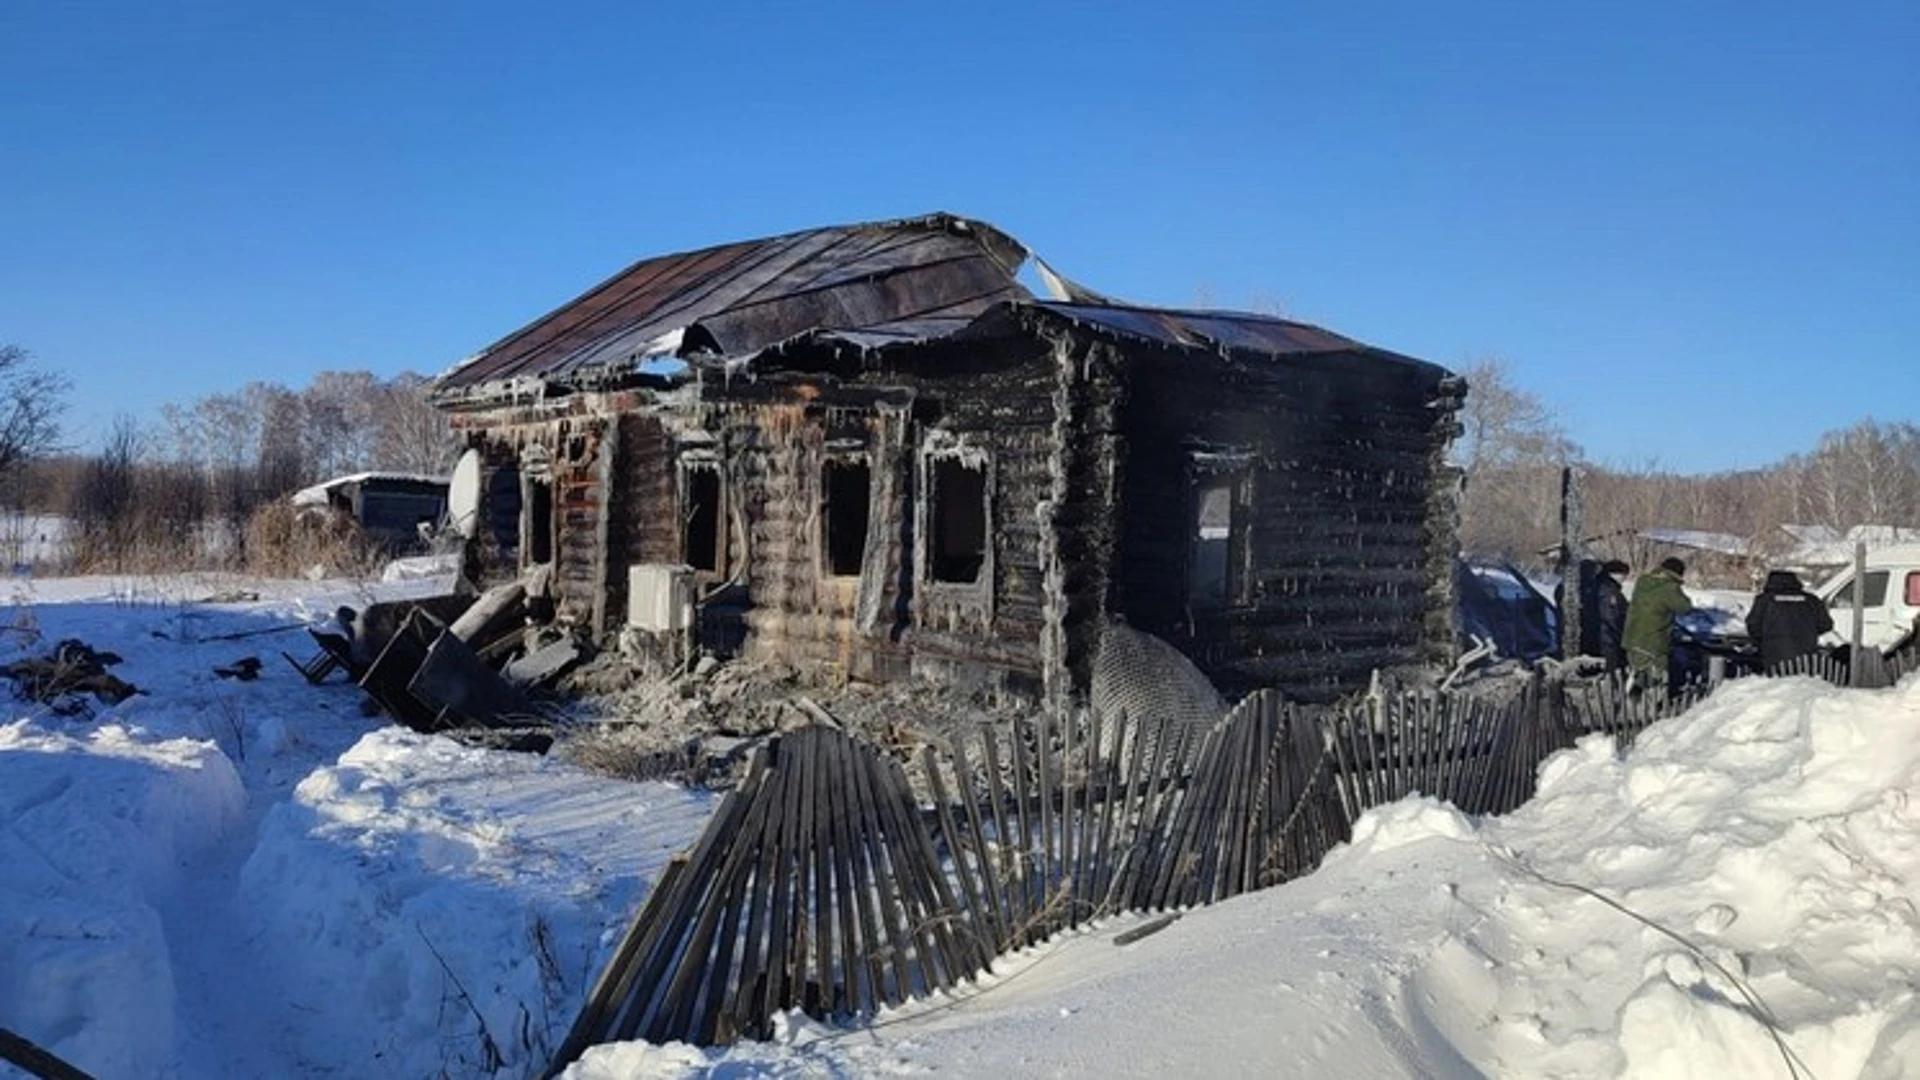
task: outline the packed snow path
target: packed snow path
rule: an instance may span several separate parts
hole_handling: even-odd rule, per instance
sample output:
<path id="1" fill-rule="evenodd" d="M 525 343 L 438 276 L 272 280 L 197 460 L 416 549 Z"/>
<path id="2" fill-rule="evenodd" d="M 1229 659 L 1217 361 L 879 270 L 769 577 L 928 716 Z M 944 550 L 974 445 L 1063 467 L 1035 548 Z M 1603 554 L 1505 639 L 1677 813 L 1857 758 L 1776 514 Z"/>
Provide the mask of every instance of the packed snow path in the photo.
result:
<path id="1" fill-rule="evenodd" d="M 15 590 L 8 659 L 72 636 L 124 656 L 115 672 L 147 692 L 89 718 L 59 718 L 24 703 L 0 733 L 0 859 L 0 1022 L 101 1077 L 521 1074 L 537 1066 L 564 1031 L 606 949 L 666 858 L 699 830 L 710 800 L 674 787 L 611 781 L 535 756 L 471 750 L 362 716 L 357 691 L 342 682 L 311 688 L 273 652 L 311 650 L 303 632 L 219 639 L 293 623 L 369 597 L 362 591 L 288 586 L 264 600 L 216 606 L 186 602 L 221 590 L 211 581 L 66 580 Z M 220 681 L 211 670 L 247 654 L 269 661 L 257 682 Z"/>

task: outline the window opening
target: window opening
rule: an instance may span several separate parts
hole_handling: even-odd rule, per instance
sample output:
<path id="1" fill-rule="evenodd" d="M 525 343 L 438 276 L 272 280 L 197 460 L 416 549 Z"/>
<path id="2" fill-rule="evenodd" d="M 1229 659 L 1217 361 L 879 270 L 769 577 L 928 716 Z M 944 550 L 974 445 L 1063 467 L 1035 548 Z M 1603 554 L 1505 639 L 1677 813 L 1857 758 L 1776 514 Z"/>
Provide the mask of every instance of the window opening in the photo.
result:
<path id="1" fill-rule="evenodd" d="M 933 581 L 965 583 L 977 581 L 985 561 L 987 536 L 986 475 L 984 466 L 971 466 L 956 458 L 937 458 L 932 461 L 929 501 L 931 516 L 929 528 L 929 568 Z"/>
<path id="2" fill-rule="evenodd" d="M 519 547 L 519 522 L 521 510 L 520 470 L 515 466 L 505 466 L 494 471 L 489 481 L 486 502 L 489 529 L 498 549 L 505 555 L 517 558 Z"/>
<path id="3" fill-rule="evenodd" d="M 717 467 L 687 467 L 682 473 L 685 483 L 682 512 L 685 562 L 696 570 L 719 572 L 721 501 L 720 477 Z"/>
<path id="4" fill-rule="evenodd" d="M 1906 606 L 1913 607 L 1920 607 L 1920 571 L 1910 572 L 1906 575 L 1904 593 Z"/>
<path id="5" fill-rule="evenodd" d="M 552 483 L 544 480 L 530 480 L 526 510 L 528 562 L 533 565 L 552 562 L 555 525 Z"/>
<path id="6" fill-rule="evenodd" d="M 1239 591 L 1235 562 L 1233 558 L 1236 484 L 1229 480 L 1212 480 L 1200 484 L 1195 493 L 1193 518 L 1189 540 L 1189 602 L 1197 608 L 1222 608 L 1237 600 Z"/>
<path id="7" fill-rule="evenodd" d="M 872 477 L 866 460 L 830 460 L 824 465 L 822 490 L 825 504 L 823 508 L 824 547 L 827 573 L 834 576 L 856 576 L 860 573 L 866 547 Z"/>
<path id="8" fill-rule="evenodd" d="M 1873 608 L 1885 605 L 1890 575 L 1890 571 L 1870 571 L 1865 576 L 1865 586 L 1864 607 Z M 1854 586 L 1850 579 L 1834 595 L 1829 603 L 1829 608 L 1851 610 L 1853 603 Z"/>

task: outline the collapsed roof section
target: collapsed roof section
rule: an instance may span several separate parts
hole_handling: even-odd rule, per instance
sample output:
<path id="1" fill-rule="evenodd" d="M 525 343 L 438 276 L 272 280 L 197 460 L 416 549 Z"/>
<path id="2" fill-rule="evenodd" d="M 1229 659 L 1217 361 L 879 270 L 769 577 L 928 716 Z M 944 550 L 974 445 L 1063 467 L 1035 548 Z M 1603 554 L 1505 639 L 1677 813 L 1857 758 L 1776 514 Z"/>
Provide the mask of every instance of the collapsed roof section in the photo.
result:
<path id="1" fill-rule="evenodd" d="M 1305 323 L 1245 313 L 1147 308 L 1116 303 L 1058 276 L 1018 241 L 990 224 L 942 212 L 915 218 L 823 228 L 643 260 L 461 363 L 438 380 L 433 395 L 440 404 L 474 406 L 571 390 L 649 381 L 687 363 L 740 366 L 765 353 L 784 353 L 808 345 L 868 353 L 947 338 L 990 337 L 1016 330 L 1073 328 L 1109 338 L 1249 359 L 1351 353 L 1431 368 L 1423 361 L 1380 350 Z M 1053 298 L 1037 300 L 1017 277 L 1031 259 Z"/>

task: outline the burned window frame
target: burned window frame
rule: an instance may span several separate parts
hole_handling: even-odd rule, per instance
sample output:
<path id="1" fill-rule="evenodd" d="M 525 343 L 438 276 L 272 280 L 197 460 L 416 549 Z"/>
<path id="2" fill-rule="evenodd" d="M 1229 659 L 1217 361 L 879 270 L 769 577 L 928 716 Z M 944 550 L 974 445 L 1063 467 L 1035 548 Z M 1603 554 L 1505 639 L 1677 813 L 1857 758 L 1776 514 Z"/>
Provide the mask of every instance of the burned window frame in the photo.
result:
<path id="1" fill-rule="evenodd" d="M 549 562 L 555 561 L 559 547 L 559 500 L 551 452 L 543 445 L 535 442 L 522 450 L 518 457 L 519 497 L 517 551 L 516 564 L 523 569 L 538 564 L 533 557 L 537 549 L 545 548 Z M 540 501 L 535 495 L 541 489 L 545 490 L 546 518 L 545 523 L 534 520 Z M 535 543 L 543 538 L 544 544 Z"/>
<path id="2" fill-rule="evenodd" d="M 916 458 L 915 556 L 916 582 L 923 589 L 959 596 L 974 595 L 991 598 L 996 561 L 996 538 L 994 526 L 995 486 L 994 456 L 988 448 L 954 438 L 946 432 L 935 432 L 933 437 L 925 440 Z M 981 508 L 982 522 L 981 563 L 972 580 L 952 580 L 937 576 L 934 561 L 937 486 L 936 481 L 938 466 L 944 462 L 957 462 L 961 467 L 981 473 Z"/>
<path id="3" fill-rule="evenodd" d="M 554 562 L 558 548 L 557 528 L 558 514 L 558 501 L 551 475 L 532 476 L 522 472 L 521 529 L 520 547 L 523 565 L 530 566 Z M 545 517 L 545 528 L 539 527 L 541 517 Z"/>
<path id="4" fill-rule="evenodd" d="M 483 535 L 497 554 L 497 565 L 502 566 L 509 562 L 517 571 L 524 545 L 525 487 L 523 470 L 517 456 L 487 468 L 482 488 L 479 535 Z M 513 499 L 512 506 L 503 505 L 504 499 Z"/>
<path id="5" fill-rule="evenodd" d="M 849 442 L 846 446 L 830 446 L 819 461 L 819 511 L 816 517 L 815 541 L 819 575 L 826 580 L 856 580 L 862 575 L 874 537 L 872 524 L 875 484 L 873 460 L 862 444 Z M 851 470 L 856 468 L 865 475 L 865 497 L 859 509 L 859 531 L 862 538 L 852 570 L 842 570 L 836 566 L 833 523 L 836 517 L 833 487 L 830 477 L 835 470 Z"/>
<path id="6" fill-rule="evenodd" d="M 731 572 L 728 521 L 731 494 L 727 471 L 719 456 L 710 450 L 683 451 L 676 459 L 675 494 L 675 528 L 678 552 L 682 560 L 704 581 L 726 580 Z M 712 474 L 714 493 L 712 536 L 713 564 L 712 568 L 702 567 L 693 562 L 690 542 L 694 516 L 693 496 L 694 474 Z"/>
<path id="7" fill-rule="evenodd" d="M 1246 449 L 1208 447 L 1188 449 L 1183 520 L 1183 562 L 1182 593 L 1190 616 L 1203 613 L 1211 615 L 1248 610 L 1255 606 L 1251 533 L 1254 492 L 1254 455 Z M 1203 502 L 1208 492 L 1222 489 L 1227 492 L 1227 531 L 1221 563 L 1222 582 L 1219 597 L 1200 595 L 1199 583 Z"/>

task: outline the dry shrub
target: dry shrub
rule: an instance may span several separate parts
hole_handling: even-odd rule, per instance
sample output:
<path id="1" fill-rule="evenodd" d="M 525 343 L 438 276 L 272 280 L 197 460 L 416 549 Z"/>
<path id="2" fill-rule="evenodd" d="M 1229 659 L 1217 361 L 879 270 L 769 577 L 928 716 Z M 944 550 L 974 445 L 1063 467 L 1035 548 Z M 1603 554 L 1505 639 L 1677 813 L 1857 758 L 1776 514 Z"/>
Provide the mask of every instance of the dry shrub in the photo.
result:
<path id="1" fill-rule="evenodd" d="M 334 509 L 294 505 L 284 498 L 267 504 L 253 513 L 247 523 L 246 556 L 250 571 L 267 576 L 306 576 L 316 568 L 329 575 L 368 576 L 379 561 L 379 547 L 347 513 Z"/>

